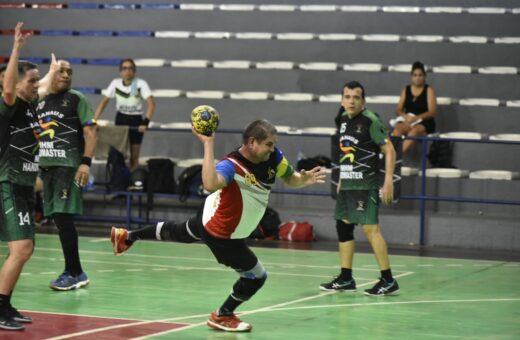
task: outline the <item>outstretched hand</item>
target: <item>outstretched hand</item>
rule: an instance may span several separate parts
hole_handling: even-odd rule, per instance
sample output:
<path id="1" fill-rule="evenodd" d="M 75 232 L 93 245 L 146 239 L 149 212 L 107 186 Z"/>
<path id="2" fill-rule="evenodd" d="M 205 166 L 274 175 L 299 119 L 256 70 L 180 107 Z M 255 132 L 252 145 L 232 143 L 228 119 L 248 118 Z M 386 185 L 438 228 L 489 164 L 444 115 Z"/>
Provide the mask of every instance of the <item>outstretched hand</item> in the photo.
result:
<path id="1" fill-rule="evenodd" d="M 23 26 L 23 22 L 18 22 L 16 25 L 14 35 L 14 47 L 16 48 L 20 48 L 26 43 L 27 39 L 31 34 L 30 32 L 26 33 L 22 32 Z"/>
<path id="2" fill-rule="evenodd" d="M 317 183 L 324 183 L 325 181 L 326 175 L 324 169 L 318 166 L 310 170 L 306 170 L 302 169 L 300 172 L 300 176 L 302 177 L 302 181 L 304 185 L 309 185 Z"/>

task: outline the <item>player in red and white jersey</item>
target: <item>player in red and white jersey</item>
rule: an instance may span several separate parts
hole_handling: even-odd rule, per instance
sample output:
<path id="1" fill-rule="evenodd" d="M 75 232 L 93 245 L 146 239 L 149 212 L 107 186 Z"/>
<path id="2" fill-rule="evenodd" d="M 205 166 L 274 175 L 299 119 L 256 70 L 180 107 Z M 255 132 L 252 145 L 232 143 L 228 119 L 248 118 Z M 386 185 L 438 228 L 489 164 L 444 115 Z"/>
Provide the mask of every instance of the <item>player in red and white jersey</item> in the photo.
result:
<path id="1" fill-rule="evenodd" d="M 219 330 L 237 332 L 251 331 L 252 326 L 240 320 L 233 312 L 243 302 L 249 300 L 263 285 L 267 277 L 267 272 L 256 256 L 246 244 L 245 240 L 257 226 L 266 209 L 271 188 L 278 176 L 290 187 L 297 188 L 324 182 L 326 173 L 319 167 L 306 171 L 296 172 L 277 147 L 277 132 L 275 127 L 266 120 L 257 120 L 248 125 L 243 134 L 243 144 L 216 165 L 214 157 L 214 143 L 215 135 L 207 136 L 193 132 L 203 145 L 204 151 L 202 178 L 204 188 L 212 193 L 206 198 L 204 208 L 194 217 L 182 223 L 160 222 L 155 225 L 130 232 L 123 228 L 112 228 L 111 237 L 115 255 L 121 255 L 138 239 L 155 239 L 187 243 L 202 241 L 209 247 L 218 262 L 232 268 L 239 274 L 239 278 L 233 286 L 231 293 L 220 307 L 210 315 L 207 324 L 211 327 Z"/>

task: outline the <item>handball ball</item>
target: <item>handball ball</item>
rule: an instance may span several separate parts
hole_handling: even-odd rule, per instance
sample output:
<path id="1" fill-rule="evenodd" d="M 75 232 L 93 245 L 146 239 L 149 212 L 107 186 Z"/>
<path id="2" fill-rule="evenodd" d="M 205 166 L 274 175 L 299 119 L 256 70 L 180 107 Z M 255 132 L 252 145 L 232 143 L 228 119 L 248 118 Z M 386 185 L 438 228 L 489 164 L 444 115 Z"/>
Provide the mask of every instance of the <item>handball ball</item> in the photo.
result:
<path id="1" fill-rule="evenodd" d="M 219 114 L 213 107 L 206 105 L 202 105 L 193 109 L 191 113 L 191 122 L 194 129 L 197 133 L 209 136 L 218 128 L 219 122 Z"/>

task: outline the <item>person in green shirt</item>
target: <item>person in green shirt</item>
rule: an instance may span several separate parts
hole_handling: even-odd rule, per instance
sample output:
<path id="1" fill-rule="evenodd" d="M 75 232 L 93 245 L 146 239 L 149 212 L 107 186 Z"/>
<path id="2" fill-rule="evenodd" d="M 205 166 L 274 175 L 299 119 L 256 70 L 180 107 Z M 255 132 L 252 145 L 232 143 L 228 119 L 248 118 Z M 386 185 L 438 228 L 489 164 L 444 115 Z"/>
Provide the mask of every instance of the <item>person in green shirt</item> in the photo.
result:
<path id="1" fill-rule="evenodd" d="M 38 170 L 36 129 L 38 125 L 34 108 L 38 96 L 39 72 L 35 64 L 27 62 L 19 62 L 19 54 L 29 35 L 22 32 L 23 23 L 18 23 L 15 28 L 13 47 L 5 73 L 2 96 L 0 103 L 0 206 L 2 213 L 0 220 L 0 240 L 8 243 L 9 253 L 0 271 L 0 329 L 7 330 L 23 330 L 24 326 L 20 323 L 28 323 L 32 322 L 31 318 L 20 314 L 11 304 L 11 297 L 23 267 L 30 258 L 33 251 L 35 234 L 33 216 L 34 199 L 33 188 Z"/>
<path id="2" fill-rule="evenodd" d="M 39 153 L 41 175 L 43 182 L 44 205 L 43 209 L 46 217 L 52 217 L 59 231 L 59 236 L 65 260 L 65 268 L 62 274 L 56 279 L 50 282 L 49 288 L 59 291 L 65 291 L 83 287 L 89 284 L 89 280 L 81 265 L 78 247 L 78 236 L 74 222 L 74 215 L 83 213 L 82 188 L 87 185 L 90 171 L 91 159 L 93 157 L 96 143 L 96 125 L 92 108 L 83 94 L 70 88 L 73 72 L 69 62 L 59 59 L 57 69 L 50 85 L 50 93 L 40 100 L 37 110 L 40 128 Z"/>
<path id="3" fill-rule="evenodd" d="M 381 271 L 381 277 L 374 287 L 365 290 L 365 295 L 378 296 L 393 294 L 399 292 L 399 285 L 392 275 L 386 243 L 381 233 L 378 221 L 378 213 L 379 199 L 385 204 L 392 202 L 393 198 L 393 177 L 395 165 L 395 151 L 387 132 L 378 115 L 365 108 L 365 92 L 363 87 L 359 82 L 353 81 L 345 84 L 342 91 L 341 104 L 345 111 L 339 116 L 339 170 L 340 174 L 337 189 L 338 193 L 335 211 L 336 226 L 339 242 L 339 248 L 341 267 L 341 273 L 331 281 L 320 285 L 320 289 L 326 291 L 343 291 L 352 292 L 356 290 L 356 283 L 352 276 L 352 265 L 355 245 L 353 232 L 356 224 L 360 224 L 371 245 Z M 378 161 L 380 152 L 385 156 L 385 177 L 383 187 L 379 190 L 378 176 L 379 172 Z"/>

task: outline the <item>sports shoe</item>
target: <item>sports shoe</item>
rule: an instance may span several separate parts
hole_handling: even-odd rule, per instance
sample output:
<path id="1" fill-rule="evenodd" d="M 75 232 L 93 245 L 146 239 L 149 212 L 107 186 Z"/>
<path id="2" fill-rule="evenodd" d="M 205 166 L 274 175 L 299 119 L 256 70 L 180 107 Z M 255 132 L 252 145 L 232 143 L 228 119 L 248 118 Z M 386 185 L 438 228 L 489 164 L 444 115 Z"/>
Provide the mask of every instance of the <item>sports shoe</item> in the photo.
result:
<path id="1" fill-rule="evenodd" d="M 374 296 L 378 296 L 391 295 L 397 293 L 399 290 L 399 286 L 396 280 L 394 278 L 392 282 L 387 282 L 384 278 L 380 278 L 379 282 L 370 289 L 366 289 L 364 292 L 365 295 Z"/>
<path id="2" fill-rule="evenodd" d="M 332 282 L 324 283 L 320 284 L 320 290 L 327 291 L 338 291 L 355 292 L 356 290 L 356 284 L 354 279 L 352 279 L 348 281 L 343 280 L 339 274 L 338 276 L 331 281 Z"/>
<path id="3" fill-rule="evenodd" d="M 235 314 L 227 316 L 218 316 L 214 311 L 206 322 L 208 326 L 214 329 L 231 332 L 247 332 L 251 331 L 252 327 L 251 325 L 240 320 Z"/>
<path id="4" fill-rule="evenodd" d="M 125 241 L 128 239 L 128 230 L 124 228 L 120 228 L 112 227 L 111 232 L 111 240 L 113 247 L 113 251 L 116 256 L 120 256 L 121 255 L 130 248 L 132 244 Z"/>
<path id="5" fill-rule="evenodd" d="M 7 330 L 23 330 L 26 328 L 25 327 L 16 321 L 9 317 L 5 316 L 0 316 L 0 329 Z"/>
<path id="6" fill-rule="evenodd" d="M 32 323 L 32 318 L 28 316 L 22 315 L 18 310 L 11 306 L 10 306 L 6 308 L 6 313 L 8 318 L 9 317 L 11 318 L 15 321 L 21 323 Z"/>
<path id="7" fill-rule="evenodd" d="M 55 280 L 50 282 L 49 287 L 54 290 L 61 291 L 66 291 L 75 289 L 83 287 L 89 284 L 89 280 L 85 272 L 83 272 L 77 276 L 71 276 L 68 272 L 64 272 Z"/>

